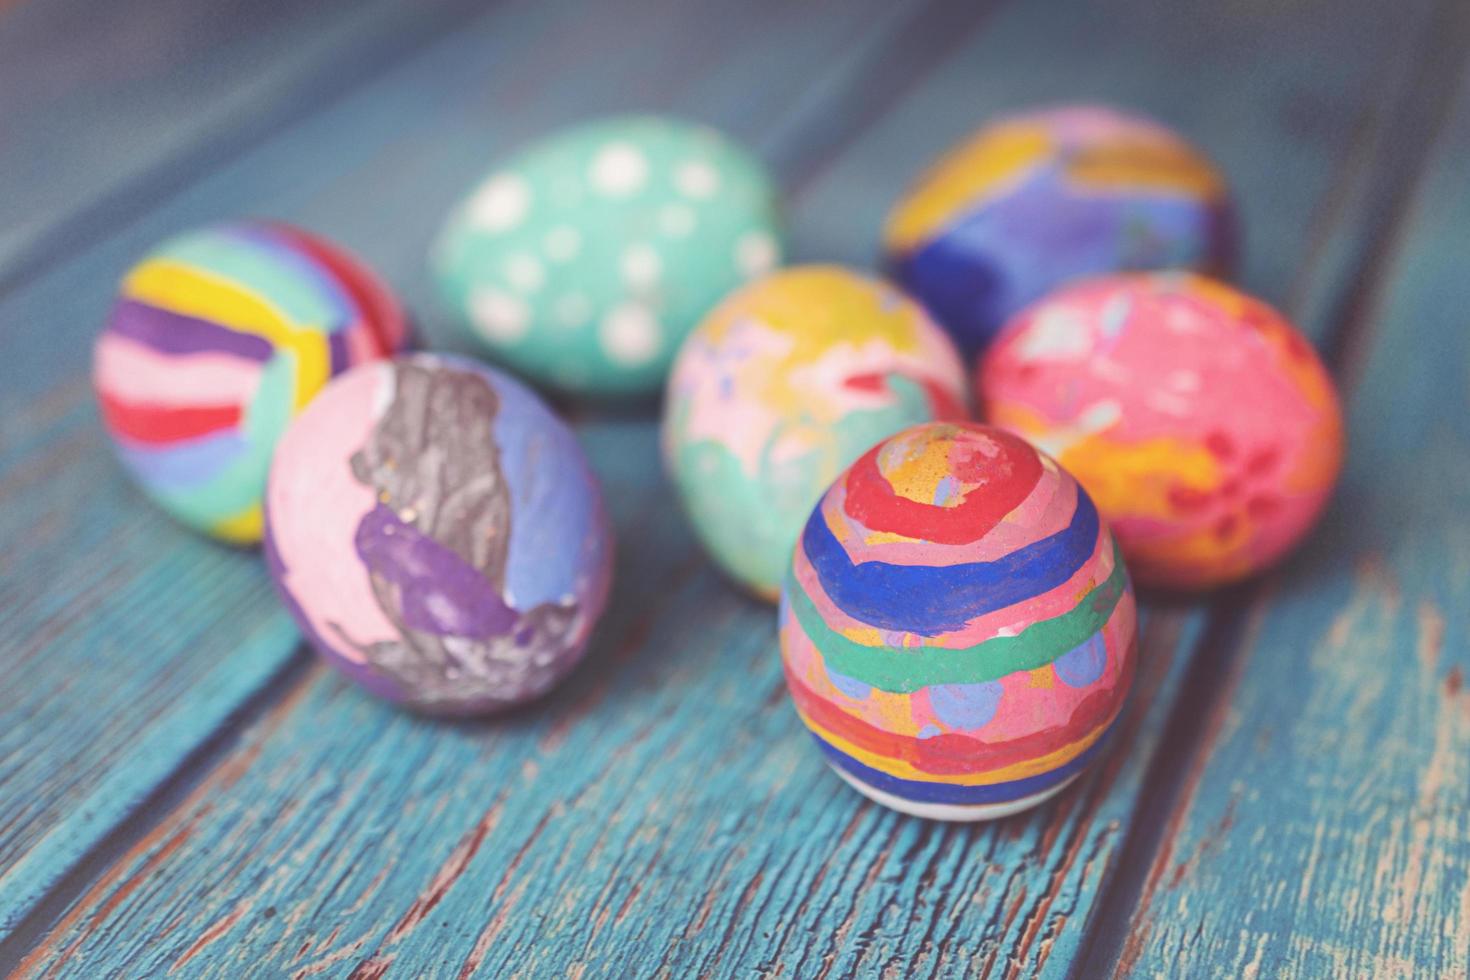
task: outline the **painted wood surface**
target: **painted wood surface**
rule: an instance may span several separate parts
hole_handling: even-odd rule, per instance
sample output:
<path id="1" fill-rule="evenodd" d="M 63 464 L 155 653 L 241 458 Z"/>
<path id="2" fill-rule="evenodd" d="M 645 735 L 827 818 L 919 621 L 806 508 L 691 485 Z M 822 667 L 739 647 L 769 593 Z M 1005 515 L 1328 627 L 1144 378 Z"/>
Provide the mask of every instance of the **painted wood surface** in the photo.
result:
<path id="1" fill-rule="evenodd" d="M 510 0 L 188 181 L 0 298 L 0 316 L 15 350 L 0 397 L 0 540 L 23 543 L 33 561 L 0 569 L 1 682 L 12 695 L 0 710 L 0 969 L 69 975 L 500 975 L 514 971 L 614 975 L 774 972 L 792 976 L 1100 973 L 1115 968 L 1238 975 L 1260 948 L 1259 969 L 1395 963 L 1430 974 L 1454 965 L 1467 847 L 1455 820 L 1465 728 L 1430 722 L 1416 693 L 1374 670 L 1385 658 L 1420 664 L 1412 611 L 1400 623 L 1367 599 L 1338 632 L 1350 647 L 1367 623 L 1378 643 L 1331 656 L 1337 601 L 1388 577 L 1434 599 L 1448 631 L 1468 543 L 1432 530 L 1459 515 L 1424 489 L 1423 523 L 1404 522 L 1382 467 L 1357 455 L 1331 527 L 1287 573 L 1201 608 L 1154 607 L 1147 620 L 1144 666 L 1127 729 L 1104 764 L 1052 806 L 990 828 L 952 828 L 901 819 L 864 803 L 825 772 L 783 700 L 770 611 L 735 595 L 699 556 L 660 476 L 650 411 L 610 414 L 572 406 L 624 539 L 613 605 L 588 665 L 546 703 L 495 722 L 445 726 L 407 717 L 365 698 L 300 653 L 252 558 L 194 540 L 151 513 L 106 459 L 84 382 L 85 347 L 125 263 L 159 235 L 207 218 L 256 211 L 300 221 L 344 240 L 389 274 L 442 338 L 420 259 L 439 214 L 493 155 L 548 126 L 593 112 L 644 105 L 705 118 L 758 147 L 789 187 L 798 257 L 868 261 L 882 213 L 919 165 L 987 114 L 1038 100 L 1110 97 L 1162 115 L 1217 154 L 1240 190 L 1248 232 L 1246 285 L 1289 308 L 1319 340 L 1368 366 L 1352 410 L 1402 472 L 1422 450 L 1403 436 L 1434 416 L 1429 390 L 1395 401 L 1416 370 L 1464 371 L 1463 343 L 1438 304 L 1457 300 L 1455 218 L 1463 228 L 1463 141 L 1442 146 L 1410 236 L 1394 235 L 1438 118 L 1422 90 L 1453 76 L 1465 37 L 1443 4 L 1168 4 L 846 5 L 836 9 L 620 3 L 578 8 Z M 1412 358 L 1380 327 L 1371 345 L 1332 342 L 1343 321 L 1364 317 L 1363 277 L 1380 282 L 1413 337 L 1442 337 Z M 1353 766 L 1382 766 L 1370 730 L 1434 776 L 1427 804 L 1411 771 L 1364 797 Z M 1287 737 L 1294 651 L 1328 675 Z M 1335 891 L 1294 893 L 1241 921 L 1315 853 L 1313 876 Z M 1325 847 L 1367 849 L 1380 827 L 1398 856 L 1360 868 Z M 1270 792 L 1243 819 L 1235 784 L 1252 771 Z M 1374 513 L 1383 537 L 1371 548 L 1351 535 L 1359 505 Z M 1294 737 L 1294 786 L 1279 782 L 1279 738 Z M 1362 743 L 1341 743 L 1336 713 L 1364 720 Z M 1383 919 L 1384 901 L 1413 890 L 1400 919 Z M 1349 554 L 1378 554 L 1356 586 Z M 1358 959 L 1355 937 L 1371 923 L 1380 939 Z M 1458 676 L 1441 653 L 1442 690 Z M 1349 820 L 1355 798 L 1378 806 Z M 1443 444 L 1462 449 L 1453 420 Z"/>

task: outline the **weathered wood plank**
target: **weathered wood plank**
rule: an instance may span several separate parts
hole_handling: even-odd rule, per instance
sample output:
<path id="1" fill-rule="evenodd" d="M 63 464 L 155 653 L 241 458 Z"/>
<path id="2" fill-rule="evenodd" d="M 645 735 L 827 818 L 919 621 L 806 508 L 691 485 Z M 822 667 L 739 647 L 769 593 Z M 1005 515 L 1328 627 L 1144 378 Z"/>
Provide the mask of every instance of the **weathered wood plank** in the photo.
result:
<path id="1" fill-rule="evenodd" d="M 97 4 L 86 0 L 53 0 L 18 7 L 0 21 L 0 172 L 5 177 L 0 198 L 0 293 L 172 193 L 180 183 L 238 153 L 266 134 L 332 99 L 415 47 L 456 25 L 485 0 L 435 0 L 410 6 L 394 0 L 356 2 L 209 4 L 180 0 Z"/>
<path id="2" fill-rule="evenodd" d="M 591 418 L 582 429 L 625 541 L 614 605 L 591 662 L 546 703 L 498 722 L 450 727 L 407 717 L 369 701 L 320 668 L 309 668 L 193 791 L 101 875 L 23 965 L 26 972 L 131 973 L 240 970 L 425 974 L 588 969 L 613 975 L 766 969 L 802 976 L 860 971 L 1063 973 L 1071 963 L 1141 801 L 1140 787 L 1204 619 L 1187 613 L 1152 617 L 1136 708 L 1116 752 L 1075 790 L 1038 813 L 991 828 L 948 828 L 900 819 L 863 803 L 825 774 L 784 705 L 769 610 L 737 597 L 703 565 L 660 480 L 651 424 Z M 732 125 L 800 179 L 794 226 L 804 256 L 863 260 L 882 211 L 917 165 L 984 114 L 1039 97 L 1120 97 L 1171 118 L 1219 153 L 1243 190 L 1251 236 L 1248 279 L 1267 295 L 1310 294 L 1337 270 L 1330 257 L 1292 273 L 1312 244 L 1359 233 L 1351 202 L 1364 175 L 1353 148 L 1377 140 L 1422 11 L 1311 5 L 1268 22 L 1256 7 L 1110 5 L 1106 11 L 1027 4 L 1004 9 L 983 35 L 854 141 L 815 135 L 818 147 L 846 148 L 834 164 L 799 144 L 808 127 L 770 112 Z M 320 214 L 324 228 L 373 226 L 356 202 L 371 187 L 381 208 L 397 208 L 388 180 L 425 192 L 441 164 L 403 149 L 322 186 L 288 214 Z M 421 228 L 406 212 L 408 245 L 367 242 L 406 263 Z M 1199 38 L 1181 50 L 1170 39 Z"/>
<path id="3" fill-rule="evenodd" d="M 0 932 L 14 928 L 56 882 L 216 732 L 218 727 L 291 662 L 296 640 L 253 555 L 228 551 L 193 538 L 158 515 L 125 483 L 105 449 L 84 380 L 88 346 L 121 271 L 152 240 L 187 224 L 243 211 L 265 211 L 336 234 L 421 292 L 421 258 L 442 212 L 493 156 L 527 134 L 586 112 L 650 104 L 674 104 L 682 81 L 698 73 L 710 91 L 739 92 L 712 121 L 740 129 L 779 111 L 790 75 L 891 31 L 911 17 L 912 4 L 880 13 L 876 1 L 848 20 L 802 9 L 603 4 L 594 9 L 529 3 L 494 11 L 300 128 L 271 141 L 0 303 L 14 351 L 0 396 L 0 540 L 26 543 L 32 558 L 0 568 L 0 621 L 14 654 L 0 662 L 0 683 L 17 694 L 0 707 L 0 783 Z M 641 43 L 602 48 L 617 30 L 643 23 Z M 589 65 L 584 71 L 547 74 L 546 65 Z M 775 44 L 765 32 L 773 24 L 783 29 Z"/>
<path id="4" fill-rule="evenodd" d="M 16 358 L 8 363 L 0 397 L 0 538 L 28 550 L 29 561 L 8 563 L 0 574 L 0 617 L 9 653 L 0 664 L 0 683 L 15 695 L 2 710 L 29 723 L 0 725 L 0 781 L 7 789 L 0 802 L 0 932 L 13 926 L 55 880 L 287 661 L 298 640 L 269 593 L 256 557 L 193 541 L 146 505 L 117 470 L 96 423 L 86 378 L 90 344 L 122 269 L 151 241 L 188 223 L 250 208 L 250 198 L 216 197 L 213 211 L 187 195 L 174 205 L 184 213 L 157 212 L 100 248 L 85 251 L 0 304 Z M 477 27 L 487 82 L 504 82 L 534 70 L 528 55 L 510 61 L 515 41 L 545 30 L 545 21 L 514 9 L 489 14 Z"/>
<path id="5" fill-rule="evenodd" d="M 1459 80 L 1458 108 L 1422 185 L 1402 173 L 1403 187 L 1417 190 L 1407 231 L 1380 227 L 1384 266 L 1372 269 L 1348 319 L 1342 359 L 1350 405 L 1350 457 L 1338 498 L 1309 549 L 1271 582 L 1248 611 L 1241 650 L 1219 670 L 1218 689 L 1201 701 L 1202 737 L 1182 763 L 1182 790 L 1164 816 L 1165 837 L 1143 880 L 1142 900 L 1118 946 L 1117 973 L 1151 975 L 1450 977 L 1470 974 L 1470 698 L 1462 683 L 1470 664 L 1470 384 L 1464 310 L 1470 302 L 1464 243 L 1470 212 L 1470 76 Z M 1427 46 L 1423 60 L 1463 61 L 1466 25 L 1463 6 L 1437 29 L 1459 33 L 1449 46 Z M 1415 89 L 1428 104 L 1457 85 L 1441 79 Z"/>

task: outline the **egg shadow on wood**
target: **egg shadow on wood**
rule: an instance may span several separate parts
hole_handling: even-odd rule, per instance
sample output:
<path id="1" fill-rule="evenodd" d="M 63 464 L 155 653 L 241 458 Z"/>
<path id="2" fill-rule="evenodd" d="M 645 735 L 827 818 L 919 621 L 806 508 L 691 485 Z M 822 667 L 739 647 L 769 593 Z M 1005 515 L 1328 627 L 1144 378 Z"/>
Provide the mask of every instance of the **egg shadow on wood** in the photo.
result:
<path id="1" fill-rule="evenodd" d="M 617 543 L 611 591 L 605 613 L 594 629 L 584 658 L 556 687 L 534 701 L 481 717 L 443 719 L 445 724 L 474 729 L 504 729 L 571 724 L 595 710 L 608 710 L 608 702 L 643 698 L 651 682 L 666 683 L 672 675 L 701 654 L 710 654 L 697 643 L 660 642 L 659 631 L 686 625 L 691 616 L 769 617 L 771 652 L 775 658 L 775 607 L 740 592 L 713 568 L 697 544 L 663 474 L 658 457 L 656 427 L 651 420 L 601 414 L 581 430 L 593 464 L 602 482 Z"/>
<path id="2" fill-rule="evenodd" d="M 1384 552 L 1392 546 L 1393 529 L 1374 517 L 1371 493 L 1344 482 L 1339 488 L 1318 521 L 1293 551 L 1268 573 L 1271 592 L 1284 596 L 1296 596 L 1319 592 L 1350 574 L 1371 554 Z"/>

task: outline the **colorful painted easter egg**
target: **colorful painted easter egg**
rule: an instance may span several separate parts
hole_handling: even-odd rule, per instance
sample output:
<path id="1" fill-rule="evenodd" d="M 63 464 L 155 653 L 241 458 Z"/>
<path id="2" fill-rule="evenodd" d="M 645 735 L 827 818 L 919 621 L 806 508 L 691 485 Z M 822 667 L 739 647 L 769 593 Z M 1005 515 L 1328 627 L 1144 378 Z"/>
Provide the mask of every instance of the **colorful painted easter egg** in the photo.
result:
<path id="1" fill-rule="evenodd" d="M 1275 310 L 1227 285 L 1189 273 L 1156 273 L 1112 277 L 1076 284 L 1025 310 L 1005 329 L 980 365 L 978 383 L 987 419 L 1021 434 L 1052 454 L 1086 486 L 1112 525 L 1138 581 L 1167 588 L 1204 588 L 1241 578 L 1274 563 L 1301 539 L 1318 517 L 1339 475 L 1344 426 L 1333 382 L 1310 344 Z"/>
<path id="2" fill-rule="evenodd" d="M 718 564 L 738 582 L 764 598 L 775 600 L 798 534 L 817 498 L 843 469 L 879 440 L 911 424 L 936 419 L 966 417 L 968 400 L 964 368 L 950 341 L 917 304 L 888 284 L 834 266 L 806 266 L 781 271 L 738 290 L 719 306 L 683 344 L 669 382 L 662 430 L 665 461 L 696 533 Z"/>
<path id="3" fill-rule="evenodd" d="M 1012 314 L 1070 279 L 1121 271 L 1186 268 L 1221 274 L 1229 271 L 1234 251 L 1234 222 L 1223 180 L 1209 161 L 1177 135 L 1151 120 L 1097 106 L 1068 106 L 1009 117 L 984 128 L 941 158 L 891 211 L 885 233 L 888 260 L 895 277 L 930 308 L 969 354 L 981 349 Z"/>
<path id="4" fill-rule="evenodd" d="M 502 163 L 452 214 L 435 247 L 431 262 L 442 294 L 474 336 L 495 358 L 535 381 L 570 391 L 608 395 L 651 393 L 663 383 L 679 343 L 729 290 L 779 264 L 782 250 L 776 195 L 771 179 L 754 159 L 715 130 L 659 117 L 619 117 L 576 126 L 530 146 Z"/>
<path id="5" fill-rule="evenodd" d="M 530 390 L 507 375 L 461 358 L 417 354 L 357 368 L 336 380 L 293 422 L 277 448 L 266 496 L 266 557 L 278 592 L 306 636 L 324 657 L 371 692 L 436 715 L 482 713 L 521 703 L 546 692 L 581 659 L 591 630 L 604 608 L 611 575 L 612 541 L 600 488 L 574 435 Z"/>
<path id="6" fill-rule="evenodd" d="M 787 684 L 800 716 L 836 773 L 867 796 L 903 813 L 946 820 L 980 820 L 1004 816 L 1040 803 L 1070 782 L 1101 751 L 1121 710 L 1136 667 L 1136 611 L 1129 579 L 1110 533 L 1085 491 L 1056 463 L 1013 434 L 975 423 L 932 422 L 907 429 L 869 450 L 830 487 L 807 521 L 782 592 L 780 639 Z"/>
<path id="7" fill-rule="evenodd" d="M 206 227 L 166 241 L 127 272 L 110 319 L 95 345 L 93 378 L 104 424 L 122 460 L 143 490 L 173 516 L 191 527 L 232 543 L 257 543 L 261 534 L 261 500 L 272 451 L 286 425 L 331 377 L 358 363 L 387 356 L 408 342 L 408 321 L 394 296 L 363 264 L 334 246 L 300 230 L 279 223 L 239 222 Z"/>

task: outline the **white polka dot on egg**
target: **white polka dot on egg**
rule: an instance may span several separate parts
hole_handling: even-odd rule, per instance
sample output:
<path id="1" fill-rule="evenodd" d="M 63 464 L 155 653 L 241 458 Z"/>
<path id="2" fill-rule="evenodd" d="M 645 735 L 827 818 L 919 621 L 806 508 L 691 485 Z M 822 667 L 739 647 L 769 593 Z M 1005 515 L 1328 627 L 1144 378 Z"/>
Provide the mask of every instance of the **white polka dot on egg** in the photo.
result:
<path id="1" fill-rule="evenodd" d="M 691 198 L 702 199 L 711 197 L 719 188 L 720 178 L 718 171 L 708 163 L 701 161 L 689 161 L 678 166 L 675 175 L 675 185 L 681 193 Z"/>
<path id="2" fill-rule="evenodd" d="M 505 270 L 506 278 L 513 288 L 522 293 L 536 292 L 545 282 L 545 272 L 541 263 L 532 255 L 521 253 L 513 256 L 507 261 Z"/>
<path id="3" fill-rule="evenodd" d="M 637 148 L 629 143 L 617 142 L 607 144 L 598 151 L 592 162 L 589 178 L 594 189 L 605 195 L 616 197 L 627 196 L 640 190 L 646 181 L 648 168 L 647 160 Z"/>
<path id="4" fill-rule="evenodd" d="M 614 308 L 602 320 L 599 327 L 599 339 L 604 351 L 612 362 L 625 366 L 638 366 L 650 362 L 660 349 L 660 330 L 658 322 L 650 310 L 640 305 L 629 303 Z"/>
<path id="5" fill-rule="evenodd" d="M 531 188 L 524 179 L 512 173 L 503 173 L 490 178 L 470 200 L 469 207 L 470 218 L 477 226 L 492 232 L 506 231 L 516 226 L 523 220 L 530 208 L 531 200 Z"/>
<path id="6" fill-rule="evenodd" d="M 658 254 L 650 245 L 640 243 L 629 246 L 624 252 L 620 263 L 625 282 L 634 289 L 646 289 L 656 284 L 661 274 L 662 264 Z"/>
<path id="7" fill-rule="evenodd" d="M 738 267 L 744 275 L 751 277 L 761 275 L 770 271 L 775 267 L 778 259 L 778 250 L 774 238 L 766 232 L 756 231 L 746 233 L 737 241 L 735 259 Z"/>
<path id="8" fill-rule="evenodd" d="M 525 303 L 511 294 L 489 287 L 476 287 L 469 297 L 469 310 L 473 321 L 479 331 L 489 339 L 501 342 L 513 342 L 525 336 L 529 328 L 530 312 Z"/>

